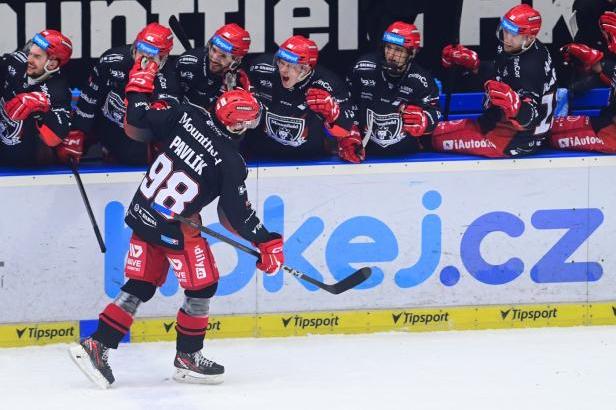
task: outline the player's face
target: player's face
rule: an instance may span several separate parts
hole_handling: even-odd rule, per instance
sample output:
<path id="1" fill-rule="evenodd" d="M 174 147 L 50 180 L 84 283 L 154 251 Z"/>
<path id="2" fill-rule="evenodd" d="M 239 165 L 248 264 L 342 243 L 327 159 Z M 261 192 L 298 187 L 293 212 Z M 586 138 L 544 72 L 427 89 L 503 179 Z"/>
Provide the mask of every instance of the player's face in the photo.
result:
<path id="1" fill-rule="evenodd" d="M 28 76 L 36 78 L 42 75 L 45 71 L 44 67 L 47 62 L 47 55 L 45 51 L 37 45 L 33 44 L 30 49 L 28 54 L 27 63 L 27 67 L 26 72 Z"/>
<path id="2" fill-rule="evenodd" d="M 512 33 L 506 30 L 503 30 L 503 43 L 504 51 L 508 53 L 517 53 L 521 51 L 523 47 L 529 45 L 532 41 L 532 37 L 528 35 L 520 35 Z"/>
<path id="3" fill-rule="evenodd" d="M 209 69 L 213 74 L 217 74 L 222 75 L 226 71 L 227 71 L 236 58 L 233 55 L 222 50 L 218 47 L 212 44 L 211 43 L 208 50 L 209 64 Z"/>
<path id="4" fill-rule="evenodd" d="M 402 70 L 406 67 L 410 54 L 409 50 L 401 46 L 394 44 L 389 43 L 385 43 L 384 48 L 384 54 L 386 62 L 390 67 L 396 67 Z"/>
<path id="5" fill-rule="evenodd" d="M 279 71 L 282 84 L 284 88 L 289 89 L 293 87 L 305 77 L 305 76 L 310 70 L 309 66 L 302 64 L 296 64 L 290 63 L 281 59 L 277 59 L 276 62 Z"/>

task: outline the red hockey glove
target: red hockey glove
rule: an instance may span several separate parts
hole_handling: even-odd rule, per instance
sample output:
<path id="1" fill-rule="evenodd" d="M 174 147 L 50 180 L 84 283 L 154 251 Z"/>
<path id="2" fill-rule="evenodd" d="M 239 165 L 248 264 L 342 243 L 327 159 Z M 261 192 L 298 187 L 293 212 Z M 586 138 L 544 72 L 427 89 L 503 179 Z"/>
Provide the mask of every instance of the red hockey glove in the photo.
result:
<path id="1" fill-rule="evenodd" d="M 428 119 L 425 113 L 422 108 L 417 106 L 411 105 L 402 105 L 400 111 L 403 123 L 404 131 L 412 136 L 416 137 L 420 137 L 424 134 L 426 129 L 428 125 Z"/>
<path id="2" fill-rule="evenodd" d="M 256 264 L 257 268 L 269 275 L 275 274 L 280 268 L 284 262 L 283 243 L 282 237 L 279 234 L 273 233 L 274 238 L 266 242 L 261 243 L 257 245 L 261 255 Z"/>
<path id="3" fill-rule="evenodd" d="M 509 119 L 517 117 L 521 104 L 519 96 L 515 91 L 513 91 L 509 85 L 505 83 L 493 80 L 488 80 L 484 85 L 487 96 L 491 105 L 500 107 Z"/>
<path id="4" fill-rule="evenodd" d="M 251 91 L 251 83 L 249 78 L 245 71 L 242 69 L 238 69 L 236 75 L 237 82 L 237 86 L 238 86 L 245 90 L 249 92 Z"/>
<path id="5" fill-rule="evenodd" d="M 459 45 L 448 45 L 443 48 L 441 61 L 444 68 L 450 68 L 455 65 L 461 66 L 469 70 L 474 71 L 479 68 L 480 62 L 478 55 L 476 52 L 458 44 Z"/>
<path id="6" fill-rule="evenodd" d="M 353 163 L 359 163 L 365 159 L 365 150 L 362 143 L 361 135 L 357 126 L 353 125 L 350 131 L 347 130 L 335 124 L 333 127 L 329 129 L 330 134 L 335 137 L 338 143 L 338 154 L 341 159 Z"/>
<path id="7" fill-rule="evenodd" d="M 151 94 L 154 90 L 154 82 L 159 66 L 155 61 L 149 60 L 146 64 L 144 68 L 142 68 L 142 59 L 136 60 L 129 74 L 129 78 L 125 89 L 125 93 L 134 92 Z"/>
<path id="8" fill-rule="evenodd" d="M 570 43 L 560 48 L 560 50 L 563 55 L 564 61 L 568 63 L 575 59 L 579 61 L 584 71 L 590 71 L 595 64 L 601 61 L 604 55 L 601 51 L 593 49 L 584 44 Z"/>
<path id="9" fill-rule="evenodd" d="M 50 108 L 50 102 L 45 93 L 41 92 L 30 92 L 28 93 L 22 93 L 18 94 L 9 101 L 5 103 L 4 108 L 9 118 L 14 121 L 21 120 L 26 120 L 32 113 L 39 112 L 47 112 Z"/>
<path id="10" fill-rule="evenodd" d="M 65 139 L 63 139 L 62 143 L 56 147 L 56 153 L 60 161 L 69 164 L 71 159 L 78 163 L 83 155 L 85 139 L 86 139 L 84 132 L 80 130 L 72 130 Z"/>
<path id="11" fill-rule="evenodd" d="M 150 104 L 150 109 L 155 110 L 165 110 L 169 108 L 170 108 L 170 104 L 166 101 L 162 100 L 158 100 L 153 102 Z"/>
<path id="12" fill-rule="evenodd" d="M 324 120 L 327 124 L 331 124 L 335 122 L 340 113 L 339 106 L 338 104 L 329 92 L 319 88 L 308 88 L 306 95 L 306 102 L 309 108 L 316 113 L 322 116 Z"/>

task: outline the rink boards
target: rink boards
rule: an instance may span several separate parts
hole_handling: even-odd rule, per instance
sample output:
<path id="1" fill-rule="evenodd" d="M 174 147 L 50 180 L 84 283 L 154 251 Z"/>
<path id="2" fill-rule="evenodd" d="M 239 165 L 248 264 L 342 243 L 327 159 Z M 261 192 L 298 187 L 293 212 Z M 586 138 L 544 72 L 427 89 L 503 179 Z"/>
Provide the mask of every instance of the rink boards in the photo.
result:
<path id="1" fill-rule="evenodd" d="M 431 331 L 496 329 L 601 325 L 616 325 L 616 301 L 611 303 L 573 304 L 512 305 L 472 307 L 452 307 L 435 309 L 407 309 L 322 312 L 296 312 L 256 315 L 211 316 L 207 330 L 207 338 L 275 337 L 303 336 L 313 334 L 350 334 L 395 331 L 420 332 Z M 73 342 L 90 335 L 95 328 L 95 320 L 51 323 L 32 323 L 0 325 L 0 347 L 11 347 Z M 124 342 L 174 341 L 176 337 L 174 317 L 136 319 Z"/>
<path id="2" fill-rule="evenodd" d="M 613 256 L 616 233 L 616 156 L 550 153 L 536 157 L 512 160 L 479 160 L 473 157 L 421 154 L 404 161 L 370 162 L 356 166 L 335 161 L 298 165 L 252 164 L 247 181 L 248 195 L 260 218 L 270 230 L 284 233 L 286 264 L 326 283 L 336 282 L 362 266 L 372 266 L 374 275 L 356 289 L 334 296 L 282 273 L 269 277 L 255 270 L 254 258 L 215 240 L 209 240 L 221 274 L 217 296 L 212 300 L 210 337 L 277 336 L 326 332 L 369 332 L 401 329 L 414 330 L 476 329 L 523 326 L 610 325 L 615 313 L 609 302 L 616 300 L 616 261 Z M 92 331 L 97 315 L 118 293 L 124 281 L 123 268 L 131 232 L 122 221 L 131 198 L 145 174 L 140 170 L 83 168 L 82 176 L 108 250 L 101 255 L 73 178 L 66 170 L 45 174 L 0 175 L 3 244 L 0 250 L 0 346 L 73 340 Z M 173 336 L 173 318 L 184 297 L 172 272 L 154 298 L 141 307 L 129 340 L 138 341 Z M 215 203 L 202 213 L 208 227 L 225 232 L 217 222 Z"/>

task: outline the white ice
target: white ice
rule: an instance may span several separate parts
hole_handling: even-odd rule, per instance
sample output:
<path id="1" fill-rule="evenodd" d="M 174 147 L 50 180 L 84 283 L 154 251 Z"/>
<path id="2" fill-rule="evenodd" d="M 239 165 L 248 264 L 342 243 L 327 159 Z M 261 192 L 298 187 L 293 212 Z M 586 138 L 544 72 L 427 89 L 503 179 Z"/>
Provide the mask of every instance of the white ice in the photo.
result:
<path id="1" fill-rule="evenodd" d="M 215 340 L 207 342 L 206 356 L 226 366 L 225 384 L 214 386 L 178 384 L 171 379 L 174 343 L 145 343 L 122 345 L 109 358 L 117 381 L 108 391 L 98 390 L 73 364 L 67 353 L 68 345 L 53 345 L 42 347 L 0 349 L 0 409 L 80 409 L 129 410 L 238 409 L 258 410 L 295 409 L 323 410 L 336 409 L 450 409 L 454 410 L 469 409 L 571 409 L 579 410 L 616 409 L 616 327 L 538 329 L 420 333 L 389 333 L 366 335 L 313 336 L 292 338 Z"/>

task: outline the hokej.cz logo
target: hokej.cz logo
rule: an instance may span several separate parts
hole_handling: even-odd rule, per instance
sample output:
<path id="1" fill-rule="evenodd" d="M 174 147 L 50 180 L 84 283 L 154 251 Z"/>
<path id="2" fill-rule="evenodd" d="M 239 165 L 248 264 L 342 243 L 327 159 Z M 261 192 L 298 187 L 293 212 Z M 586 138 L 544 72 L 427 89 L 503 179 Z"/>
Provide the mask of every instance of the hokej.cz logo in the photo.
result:
<path id="1" fill-rule="evenodd" d="M 530 269 L 530 279 L 536 283 L 557 283 L 597 281 L 603 276 L 603 268 L 599 262 L 569 261 L 572 254 L 581 247 L 603 222 L 604 216 L 600 209 L 592 208 L 540 209 L 531 214 L 530 223 L 535 230 L 557 230 L 562 233 L 551 247 L 547 246 L 543 254 Z M 378 218 L 364 215 L 351 217 L 338 223 L 329 235 L 323 248 L 326 267 L 334 280 L 342 280 L 356 270 L 352 265 L 364 265 L 395 260 L 400 254 L 400 245 L 392 229 Z M 511 257 L 501 264 L 487 262 L 481 251 L 482 243 L 486 237 L 495 232 L 514 238 L 523 236 L 527 225 L 518 215 L 503 211 L 494 211 L 480 215 L 467 224 L 459 242 L 459 260 L 472 279 L 488 285 L 502 285 L 515 280 L 528 268 L 520 257 Z M 375 266 L 371 277 L 356 289 L 369 289 L 377 287 L 387 280 L 392 280 L 398 288 L 410 288 L 420 285 L 437 272 L 442 256 L 442 221 L 437 212 L 443 200 L 439 192 L 432 190 L 424 193 L 421 202 L 426 212 L 421 218 L 420 228 L 421 236 L 412 246 L 420 246 L 420 255 L 414 264 L 386 275 L 381 268 Z M 322 238 L 327 219 L 314 215 L 308 217 L 292 232 L 285 232 L 285 204 L 281 196 L 273 195 L 266 198 L 263 204 L 263 223 L 269 230 L 283 234 L 286 239 L 284 245 L 285 263 L 321 281 L 326 281 L 323 274 L 304 253 Z M 124 282 L 124 264 L 129 248 L 130 230 L 124 223 L 124 206 L 116 201 L 108 203 L 105 212 L 105 233 L 108 250 L 105 256 L 105 293 L 112 298 L 116 296 Z M 256 273 L 254 257 L 236 250 L 237 258 L 236 266 L 229 272 L 221 272 L 217 296 L 230 295 L 240 291 L 253 281 Z M 440 282 L 446 286 L 455 286 L 461 278 L 459 266 L 443 266 L 439 273 Z M 284 284 L 284 274 L 280 272 L 274 275 L 263 277 L 262 285 L 266 291 L 273 293 L 280 291 Z M 169 297 L 177 292 L 179 283 L 171 271 L 160 292 Z M 227 235 L 232 235 L 217 223 L 207 227 Z M 316 287 L 303 281 L 298 281 L 307 291 L 317 291 Z M 358 237 L 371 239 L 372 243 L 352 243 Z M 207 237 L 211 245 L 216 244 L 218 240 Z M 130 254 L 139 253 L 138 249 L 132 247 Z"/>

